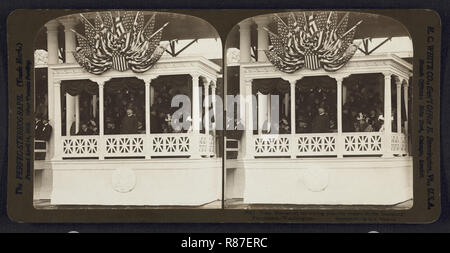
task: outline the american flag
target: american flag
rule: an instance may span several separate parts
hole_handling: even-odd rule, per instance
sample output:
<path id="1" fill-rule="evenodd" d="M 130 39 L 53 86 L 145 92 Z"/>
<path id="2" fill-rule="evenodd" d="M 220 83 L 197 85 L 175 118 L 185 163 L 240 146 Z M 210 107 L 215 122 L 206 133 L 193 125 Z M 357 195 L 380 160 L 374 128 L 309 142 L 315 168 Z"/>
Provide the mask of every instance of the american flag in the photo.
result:
<path id="1" fill-rule="evenodd" d="M 122 72 L 128 69 L 128 65 L 125 56 L 119 54 L 121 53 L 117 52 L 113 52 L 112 63 L 112 68 Z"/>
<path id="2" fill-rule="evenodd" d="M 77 62 L 89 72 L 95 74 L 101 74 L 112 68 L 121 71 L 131 70 L 140 73 L 149 70 L 160 58 L 164 52 L 166 46 L 160 46 L 163 29 L 169 24 L 167 23 L 154 32 L 155 20 L 155 14 L 145 23 L 145 19 L 142 12 L 125 11 L 116 13 L 108 12 L 97 13 L 94 19 L 93 24 L 80 13 L 81 19 L 84 25 L 84 36 L 74 31 L 78 42 L 78 46 L 74 55 Z"/>
<path id="3" fill-rule="evenodd" d="M 348 60 L 353 56 L 356 50 L 353 40 L 356 28 L 362 21 L 347 30 L 349 13 L 345 13 L 338 24 L 338 14 L 335 12 L 300 12 L 298 13 L 288 13 L 286 22 L 280 17 L 275 14 L 275 19 L 278 34 L 273 33 L 267 29 L 272 46 L 270 50 L 265 51 L 269 61 L 281 71 L 288 73 L 292 73 L 304 67 L 313 70 L 323 68 L 328 71 L 335 71 L 343 67 Z"/>
<path id="4" fill-rule="evenodd" d="M 318 31 L 318 30 L 314 14 L 312 14 L 308 16 L 308 22 L 309 32 L 311 35 Z"/>

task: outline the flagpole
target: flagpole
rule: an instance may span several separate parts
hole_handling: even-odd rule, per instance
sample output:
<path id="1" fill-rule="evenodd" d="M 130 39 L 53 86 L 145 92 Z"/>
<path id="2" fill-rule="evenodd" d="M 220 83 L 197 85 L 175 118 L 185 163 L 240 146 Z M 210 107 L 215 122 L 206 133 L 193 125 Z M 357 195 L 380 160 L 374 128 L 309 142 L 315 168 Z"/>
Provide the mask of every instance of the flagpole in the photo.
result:
<path id="1" fill-rule="evenodd" d="M 148 39 L 149 40 L 158 33 L 166 27 L 169 23 L 168 21 L 167 23 L 166 23 L 159 29 L 151 35 Z"/>
<path id="2" fill-rule="evenodd" d="M 83 14 L 79 14 L 85 21 L 86 22 L 94 29 L 96 28 L 89 22 L 89 21 L 86 17 L 85 18 Z"/>
<path id="3" fill-rule="evenodd" d="M 352 27 L 342 35 L 338 38 L 340 38 L 345 37 L 350 31 L 355 29 L 358 25 L 362 23 L 362 20 L 360 20 L 357 24 Z"/>

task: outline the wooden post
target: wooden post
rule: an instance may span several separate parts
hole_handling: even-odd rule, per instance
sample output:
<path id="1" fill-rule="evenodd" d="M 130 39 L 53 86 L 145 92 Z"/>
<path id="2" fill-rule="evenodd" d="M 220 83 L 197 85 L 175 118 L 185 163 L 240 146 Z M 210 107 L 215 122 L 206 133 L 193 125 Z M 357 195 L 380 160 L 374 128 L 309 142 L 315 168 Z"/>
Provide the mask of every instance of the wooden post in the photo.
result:
<path id="1" fill-rule="evenodd" d="M 393 157 L 391 146 L 392 141 L 391 112 L 391 73 L 389 72 L 385 72 L 387 73 L 383 73 L 384 77 L 384 132 L 383 139 L 384 137 L 383 146 L 384 146 L 383 151 L 383 157 Z"/>
<path id="2" fill-rule="evenodd" d="M 62 150 L 61 131 L 62 131 L 61 118 L 61 90 L 60 88 L 61 84 L 61 80 L 54 80 L 54 105 L 55 117 L 53 129 L 54 135 L 53 134 L 54 140 L 54 147 L 53 160 L 61 160 L 62 158 L 61 154 Z"/>
<path id="3" fill-rule="evenodd" d="M 145 84 L 145 130 L 146 134 L 144 147 L 145 157 L 147 159 L 151 159 L 151 148 L 150 123 L 151 125 L 150 118 L 150 110 L 151 98 L 150 96 L 151 78 L 147 78 L 149 79 L 144 80 Z"/>
<path id="4" fill-rule="evenodd" d="M 209 134 L 210 127 L 209 110 L 209 86 L 210 84 L 208 79 L 207 79 L 204 85 L 204 95 L 205 93 L 204 103 L 205 113 L 203 122 L 204 124 L 205 131 L 205 135 L 208 136 Z"/>
<path id="5" fill-rule="evenodd" d="M 405 79 L 405 82 L 403 86 L 404 103 L 405 109 L 405 115 L 406 115 L 405 120 L 404 127 L 405 125 L 405 130 L 406 152 L 404 153 L 408 154 L 409 148 L 409 123 L 408 104 L 408 80 Z"/>
<path id="6" fill-rule="evenodd" d="M 58 45 L 58 32 L 59 22 L 55 20 L 52 20 L 45 24 L 47 31 L 47 41 L 48 63 L 48 69 L 47 74 L 48 78 L 47 91 L 47 114 L 50 125 L 55 127 L 57 123 L 56 121 L 60 120 L 61 116 L 57 117 L 55 111 L 55 103 L 54 90 L 55 90 L 53 78 L 53 71 L 50 66 L 58 63 L 59 58 L 58 55 L 59 46 Z M 57 145 L 56 146 L 55 139 L 55 131 L 52 131 L 46 154 L 46 161 L 54 158 L 55 149 Z"/>
<path id="7" fill-rule="evenodd" d="M 98 82 L 99 90 L 99 139 L 99 143 L 98 141 L 99 147 L 99 158 L 100 160 L 104 160 L 105 150 L 106 141 L 104 141 L 104 87 L 105 81 L 101 80 L 103 81 Z"/>
<path id="8" fill-rule="evenodd" d="M 200 136 L 199 132 L 200 128 L 200 115 L 199 84 L 200 76 L 197 74 L 191 74 L 192 78 L 192 123 L 193 131 L 191 134 L 191 139 L 190 148 L 191 158 L 196 159 L 201 158 L 201 155 L 199 151 Z"/>
<path id="9" fill-rule="evenodd" d="M 336 145 L 337 157 L 339 158 L 343 158 L 343 154 L 345 149 L 345 142 L 343 134 L 342 123 L 342 108 L 343 104 L 342 87 L 343 77 L 338 76 L 340 77 L 335 77 L 337 85 L 337 123 L 336 121 L 337 127 L 337 134 Z"/>
<path id="10" fill-rule="evenodd" d="M 401 99 L 401 94 L 402 90 L 401 87 L 402 81 L 401 79 L 396 82 L 396 87 L 397 95 L 396 93 L 397 107 L 396 105 L 397 109 L 397 133 L 400 134 L 401 134 L 401 125 L 402 119 L 401 115 L 402 110 Z"/>
<path id="11" fill-rule="evenodd" d="M 254 158 L 254 154 L 253 131 L 253 123 L 254 125 L 253 118 L 253 105 L 252 84 L 252 80 L 250 79 L 245 81 L 245 102 L 246 100 L 245 107 L 246 122 L 245 127 L 245 145 L 244 150 L 245 148 L 244 158 L 247 159 L 252 159 Z"/>
<path id="12" fill-rule="evenodd" d="M 291 131 L 291 138 L 289 138 L 290 144 L 290 148 L 291 158 L 296 158 L 297 152 L 295 137 L 296 131 L 296 117 L 295 106 L 296 96 L 295 92 L 296 84 L 297 80 L 289 80 L 290 86 L 290 111 Z"/>

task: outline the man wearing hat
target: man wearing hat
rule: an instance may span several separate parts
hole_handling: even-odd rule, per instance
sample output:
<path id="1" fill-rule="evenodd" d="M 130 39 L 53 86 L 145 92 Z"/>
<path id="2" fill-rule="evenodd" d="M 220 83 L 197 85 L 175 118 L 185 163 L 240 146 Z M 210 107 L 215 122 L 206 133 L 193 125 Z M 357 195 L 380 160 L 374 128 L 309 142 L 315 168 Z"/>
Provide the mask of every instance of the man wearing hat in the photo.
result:
<path id="1" fill-rule="evenodd" d="M 48 119 L 44 118 L 42 121 L 43 124 L 40 137 L 41 137 L 41 139 L 45 141 L 49 141 L 51 136 L 52 131 L 52 127 L 49 123 Z"/>
<path id="2" fill-rule="evenodd" d="M 137 134 L 138 130 L 138 122 L 135 114 L 134 113 L 132 108 L 128 108 L 126 111 L 126 114 L 121 123 L 120 130 L 121 133 L 124 134 Z"/>
<path id="3" fill-rule="evenodd" d="M 315 133 L 324 133 L 329 132 L 330 122 L 328 117 L 325 112 L 325 110 L 322 106 L 318 108 L 318 114 L 314 119 L 312 123 L 312 132 Z"/>

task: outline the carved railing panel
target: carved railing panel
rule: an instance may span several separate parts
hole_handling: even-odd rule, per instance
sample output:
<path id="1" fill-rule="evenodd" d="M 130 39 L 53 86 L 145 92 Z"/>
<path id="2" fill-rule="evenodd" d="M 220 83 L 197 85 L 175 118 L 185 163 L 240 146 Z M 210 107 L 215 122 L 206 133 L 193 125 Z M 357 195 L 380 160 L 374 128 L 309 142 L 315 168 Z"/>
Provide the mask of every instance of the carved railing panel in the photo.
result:
<path id="1" fill-rule="evenodd" d="M 214 136 L 210 135 L 201 135 L 199 139 L 199 150 L 200 154 L 206 156 L 210 156 L 214 155 L 214 147 L 215 143 Z"/>
<path id="2" fill-rule="evenodd" d="M 322 134 L 301 134 L 295 135 L 296 151 L 296 155 L 300 156 L 321 155 L 336 155 L 337 148 L 336 143 L 337 134 L 331 133 L 326 133 Z"/>
<path id="3" fill-rule="evenodd" d="M 67 137 L 62 137 L 62 157 L 65 158 L 71 157 L 75 158 L 82 157 L 97 157 L 99 154 L 99 146 L 98 148 L 99 141 L 98 136 L 69 136 Z"/>
<path id="4" fill-rule="evenodd" d="M 209 135 L 189 133 L 173 133 L 168 134 L 151 134 L 147 137 L 145 134 L 133 135 L 118 135 L 92 136 L 70 136 L 62 137 L 62 158 L 84 158 L 82 157 L 96 158 L 129 157 L 149 157 L 153 156 L 166 157 L 177 156 L 188 157 L 194 154 L 199 154 L 202 156 L 214 156 L 215 152 L 215 139 L 213 135 Z"/>
<path id="5" fill-rule="evenodd" d="M 352 133 L 343 133 L 344 143 L 344 155 L 359 155 L 378 154 L 382 154 L 382 135 L 378 132 L 356 132 Z"/>
<path id="6" fill-rule="evenodd" d="M 255 156 L 285 156 L 290 155 L 290 135 L 261 135 L 259 136 L 254 136 L 253 140 L 254 146 L 254 150 Z"/>
<path id="7" fill-rule="evenodd" d="M 104 137 L 105 153 L 105 157 L 111 157 L 132 156 L 145 156 L 144 149 L 144 143 L 145 135 L 109 135 Z"/>
<path id="8" fill-rule="evenodd" d="M 151 154 L 153 156 L 190 156 L 190 150 L 192 143 L 190 134 L 151 134 L 150 138 Z"/>
<path id="9" fill-rule="evenodd" d="M 407 152 L 407 139 L 405 134 L 401 133 L 392 133 L 391 140 L 391 148 L 393 153 L 396 154 L 406 154 Z"/>

